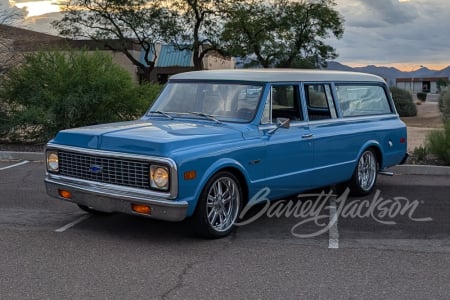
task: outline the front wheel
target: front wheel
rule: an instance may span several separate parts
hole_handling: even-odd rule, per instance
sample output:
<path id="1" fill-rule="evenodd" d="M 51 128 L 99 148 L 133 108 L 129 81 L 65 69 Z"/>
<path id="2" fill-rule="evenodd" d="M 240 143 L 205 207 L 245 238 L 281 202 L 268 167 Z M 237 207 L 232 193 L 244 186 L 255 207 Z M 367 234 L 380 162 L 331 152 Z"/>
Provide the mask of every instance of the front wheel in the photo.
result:
<path id="1" fill-rule="evenodd" d="M 363 152 L 359 159 L 353 175 L 349 183 L 350 193 L 356 196 L 361 196 L 369 194 L 373 191 L 377 178 L 378 171 L 379 167 L 377 156 L 374 150 L 369 148 Z"/>
<path id="2" fill-rule="evenodd" d="M 203 190 L 198 201 L 196 210 L 193 217 L 193 222 L 194 230 L 199 236 L 210 238 L 220 238 L 228 235 L 232 230 L 241 208 L 242 202 L 242 190 L 238 180 L 234 174 L 226 171 L 222 171 L 217 173 L 208 181 Z"/>

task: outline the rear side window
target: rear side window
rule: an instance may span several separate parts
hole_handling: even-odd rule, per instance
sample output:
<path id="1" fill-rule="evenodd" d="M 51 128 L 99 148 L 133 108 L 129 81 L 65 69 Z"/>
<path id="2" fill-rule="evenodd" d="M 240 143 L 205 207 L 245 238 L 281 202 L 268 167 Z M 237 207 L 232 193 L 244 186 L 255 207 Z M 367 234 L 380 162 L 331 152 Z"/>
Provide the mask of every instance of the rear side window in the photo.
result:
<path id="1" fill-rule="evenodd" d="M 377 85 L 341 85 L 336 85 L 336 86 L 340 109 L 342 113 L 343 117 L 362 116 L 393 113 L 390 105 L 384 87 Z"/>
<path id="2" fill-rule="evenodd" d="M 306 100 L 307 105 L 308 117 L 310 121 L 329 119 L 332 119 L 337 117 L 330 86 L 329 84 L 304 84 Z"/>

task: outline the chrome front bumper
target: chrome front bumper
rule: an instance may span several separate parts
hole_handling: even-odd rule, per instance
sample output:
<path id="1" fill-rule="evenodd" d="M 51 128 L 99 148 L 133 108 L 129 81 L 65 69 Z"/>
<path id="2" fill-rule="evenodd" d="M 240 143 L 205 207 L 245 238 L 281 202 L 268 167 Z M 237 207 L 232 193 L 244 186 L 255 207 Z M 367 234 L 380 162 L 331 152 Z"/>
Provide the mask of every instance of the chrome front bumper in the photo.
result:
<path id="1" fill-rule="evenodd" d="M 188 207 L 187 201 L 177 201 L 160 198 L 156 195 L 146 191 L 142 191 L 135 189 L 74 179 L 47 174 L 45 181 L 47 194 L 53 197 L 73 203 L 87 206 L 95 210 L 106 212 L 118 212 L 135 215 L 143 216 L 156 219 L 171 221 L 180 221 L 185 219 Z M 131 204 L 143 204 L 151 207 L 151 215 L 135 213 L 131 208 Z M 59 190 L 65 190 L 71 192 L 72 195 L 70 199 L 63 198 L 59 194 Z"/>

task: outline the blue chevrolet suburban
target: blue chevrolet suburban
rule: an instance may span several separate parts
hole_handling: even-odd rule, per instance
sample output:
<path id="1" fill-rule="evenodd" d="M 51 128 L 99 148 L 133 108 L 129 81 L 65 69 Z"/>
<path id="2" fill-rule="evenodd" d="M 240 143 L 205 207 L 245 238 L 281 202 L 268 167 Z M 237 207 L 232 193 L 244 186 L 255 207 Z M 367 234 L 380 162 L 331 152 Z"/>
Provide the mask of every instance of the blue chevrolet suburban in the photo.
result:
<path id="1" fill-rule="evenodd" d="M 313 70 L 221 70 L 188 72 L 172 76 L 160 95 L 145 115 L 136 121 L 99 125 L 60 131 L 46 146 L 46 187 L 48 195 L 77 204 L 80 208 L 91 213 L 118 212 L 171 221 L 179 221 L 191 217 L 194 230 L 200 235 L 214 238 L 227 236 L 232 230 L 244 205 L 262 189 L 270 189 L 269 199 L 278 199 L 321 187 L 345 184 L 354 195 L 366 195 L 374 189 L 378 173 L 391 166 L 402 163 L 407 155 L 407 134 L 405 125 L 399 118 L 385 81 L 377 76 L 360 73 Z"/>

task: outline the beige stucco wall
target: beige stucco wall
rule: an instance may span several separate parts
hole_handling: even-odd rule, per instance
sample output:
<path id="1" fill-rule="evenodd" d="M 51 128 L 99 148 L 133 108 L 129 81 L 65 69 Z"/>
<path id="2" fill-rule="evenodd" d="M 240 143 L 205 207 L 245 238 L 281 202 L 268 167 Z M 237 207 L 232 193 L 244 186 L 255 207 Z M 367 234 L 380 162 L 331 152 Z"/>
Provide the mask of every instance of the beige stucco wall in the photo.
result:
<path id="1" fill-rule="evenodd" d="M 211 55 L 207 55 L 203 60 L 203 62 L 205 69 L 213 70 L 216 69 L 234 69 L 235 67 L 235 59 L 233 58 L 224 58 L 216 56 Z"/>
<path id="2" fill-rule="evenodd" d="M 125 69 L 136 82 L 138 81 L 137 69 L 136 68 L 128 58 L 126 55 L 120 52 L 114 51 L 108 51 L 104 50 L 103 53 L 106 53 L 112 56 L 113 60 L 113 62 Z M 135 59 L 139 60 L 140 55 L 140 53 L 141 52 L 132 50 L 130 52 Z"/>

